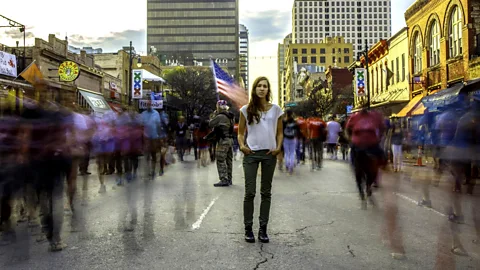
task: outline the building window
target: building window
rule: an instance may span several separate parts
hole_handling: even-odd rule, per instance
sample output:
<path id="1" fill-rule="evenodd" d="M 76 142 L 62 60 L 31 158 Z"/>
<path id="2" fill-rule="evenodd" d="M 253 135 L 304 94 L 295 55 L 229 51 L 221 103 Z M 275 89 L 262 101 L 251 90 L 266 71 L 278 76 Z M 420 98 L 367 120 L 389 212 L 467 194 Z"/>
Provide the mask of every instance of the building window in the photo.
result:
<path id="1" fill-rule="evenodd" d="M 342 63 L 341 57 L 338 57 L 338 63 Z"/>
<path id="2" fill-rule="evenodd" d="M 302 54 L 306 54 L 307 53 L 307 49 L 306 48 L 302 48 Z"/>
<path id="3" fill-rule="evenodd" d="M 350 63 L 350 61 L 349 56 L 344 56 L 344 63 Z"/>
<path id="4" fill-rule="evenodd" d="M 420 34 L 420 32 L 417 32 L 415 36 L 414 43 L 414 74 L 420 73 L 422 70 L 422 44 Z"/>
<path id="5" fill-rule="evenodd" d="M 323 56 L 321 56 L 320 59 L 320 63 L 326 63 L 326 58 Z"/>
<path id="6" fill-rule="evenodd" d="M 384 77 L 383 72 L 384 74 L 383 65 L 380 65 L 380 70 L 381 68 L 380 75 L 380 92 L 383 92 L 384 88 Z"/>
<path id="7" fill-rule="evenodd" d="M 307 57 L 305 56 L 303 57 L 302 58 L 302 63 L 305 63 L 303 64 L 307 63 Z"/>
<path id="8" fill-rule="evenodd" d="M 316 64 L 317 62 L 317 58 L 315 57 L 311 57 L 311 64 Z"/>
<path id="9" fill-rule="evenodd" d="M 312 48 L 311 50 L 311 54 L 316 54 L 317 52 L 316 53 L 316 48 Z"/>
<path id="10" fill-rule="evenodd" d="M 400 71 L 399 66 L 399 59 L 397 56 L 396 61 L 396 66 L 395 66 L 397 71 L 396 74 L 396 83 L 399 83 L 400 79 L 400 74 L 399 69 Z"/>
<path id="11" fill-rule="evenodd" d="M 320 50 L 320 54 L 325 54 L 326 52 L 325 48 L 321 48 Z"/>
<path id="12" fill-rule="evenodd" d="M 349 48 L 344 48 L 344 54 L 348 54 L 349 52 Z"/>
<path id="13" fill-rule="evenodd" d="M 402 56 L 402 73 L 401 78 L 402 82 L 405 81 L 406 66 L 405 59 L 405 53 L 403 53 Z"/>
<path id="14" fill-rule="evenodd" d="M 298 49 L 293 49 L 293 54 L 298 54 Z"/>
<path id="15" fill-rule="evenodd" d="M 449 25 L 449 55 L 450 57 L 454 57 L 462 54 L 462 16 L 458 7 L 457 5 L 453 10 L 451 14 Z"/>
<path id="16" fill-rule="evenodd" d="M 439 64 L 440 50 L 440 35 L 438 23 L 435 19 L 430 27 L 429 38 L 429 49 L 430 63 L 429 61 L 430 66 L 433 66 Z"/>

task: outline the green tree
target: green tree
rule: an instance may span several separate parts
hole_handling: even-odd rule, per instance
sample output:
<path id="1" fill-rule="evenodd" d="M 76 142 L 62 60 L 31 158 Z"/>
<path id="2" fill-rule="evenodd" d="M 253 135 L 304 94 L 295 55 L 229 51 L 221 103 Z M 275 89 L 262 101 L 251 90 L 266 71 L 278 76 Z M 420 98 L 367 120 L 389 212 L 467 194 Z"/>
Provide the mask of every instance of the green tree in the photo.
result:
<path id="1" fill-rule="evenodd" d="M 209 68 L 201 67 L 189 67 L 179 66 L 174 68 L 164 70 L 164 77 L 172 88 L 172 94 L 179 99 L 181 104 L 177 104 L 183 111 L 188 121 L 192 120 L 195 115 L 206 118 L 215 110 L 217 97 L 212 73 Z"/>

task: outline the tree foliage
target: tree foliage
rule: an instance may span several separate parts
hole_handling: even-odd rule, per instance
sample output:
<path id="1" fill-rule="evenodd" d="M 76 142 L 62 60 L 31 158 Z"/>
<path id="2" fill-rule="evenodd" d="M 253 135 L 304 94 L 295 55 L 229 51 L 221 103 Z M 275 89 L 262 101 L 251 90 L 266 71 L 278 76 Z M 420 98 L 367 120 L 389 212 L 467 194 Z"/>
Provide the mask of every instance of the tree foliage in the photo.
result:
<path id="1" fill-rule="evenodd" d="M 192 120 L 195 115 L 205 118 L 207 118 L 215 109 L 217 97 L 216 96 L 216 91 L 212 73 L 209 68 L 191 67 L 186 67 L 180 66 L 172 69 L 165 70 L 163 76 L 171 86 L 173 91 L 172 95 L 176 96 L 181 102 L 181 104 L 177 104 L 183 111 L 186 115 L 187 120 Z"/>

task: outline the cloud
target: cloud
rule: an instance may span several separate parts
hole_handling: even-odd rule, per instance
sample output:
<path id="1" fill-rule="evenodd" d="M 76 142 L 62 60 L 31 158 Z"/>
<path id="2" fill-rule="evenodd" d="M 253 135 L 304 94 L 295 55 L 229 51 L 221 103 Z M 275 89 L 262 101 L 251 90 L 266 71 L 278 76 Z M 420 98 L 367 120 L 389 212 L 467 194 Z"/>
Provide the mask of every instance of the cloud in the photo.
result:
<path id="1" fill-rule="evenodd" d="M 291 11 L 267 10 L 253 13 L 247 14 L 242 18 L 242 23 L 246 25 L 249 30 L 250 38 L 252 42 L 274 40 L 276 41 L 283 40 L 286 35 L 291 32 Z"/>
<path id="2" fill-rule="evenodd" d="M 15 39 L 13 40 L 23 39 L 24 35 L 24 33 L 22 32 L 20 32 L 19 28 L 14 28 L 4 31 L 4 35 L 8 38 Z M 36 36 L 30 31 L 26 31 L 25 36 L 27 38 L 33 38 Z M 27 27 L 27 30 L 32 28 L 34 27 L 30 28 Z"/>
<path id="3" fill-rule="evenodd" d="M 69 41 L 70 45 L 77 47 L 87 47 L 102 48 L 104 52 L 116 52 L 124 47 L 129 46 L 130 40 L 138 53 L 146 51 L 146 38 L 145 29 L 141 29 L 139 30 L 127 30 L 119 32 L 111 32 L 104 36 L 98 37 L 94 37 L 85 35 L 81 35 L 77 34 L 69 35 Z"/>

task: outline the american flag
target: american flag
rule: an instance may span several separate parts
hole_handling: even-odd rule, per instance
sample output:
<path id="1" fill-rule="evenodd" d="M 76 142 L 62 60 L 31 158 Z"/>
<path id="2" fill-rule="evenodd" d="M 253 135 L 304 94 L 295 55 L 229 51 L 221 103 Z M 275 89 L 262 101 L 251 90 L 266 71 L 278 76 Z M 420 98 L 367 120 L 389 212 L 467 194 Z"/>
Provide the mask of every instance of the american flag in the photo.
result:
<path id="1" fill-rule="evenodd" d="M 231 87 L 235 82 L 233 78 L 221 68 L 218 64 L 211 60 L 212 64 L 212 70 L 214 74 L 215 80 L 216 82 L 217 92 L 225 93 L 230 91 Z"/>

